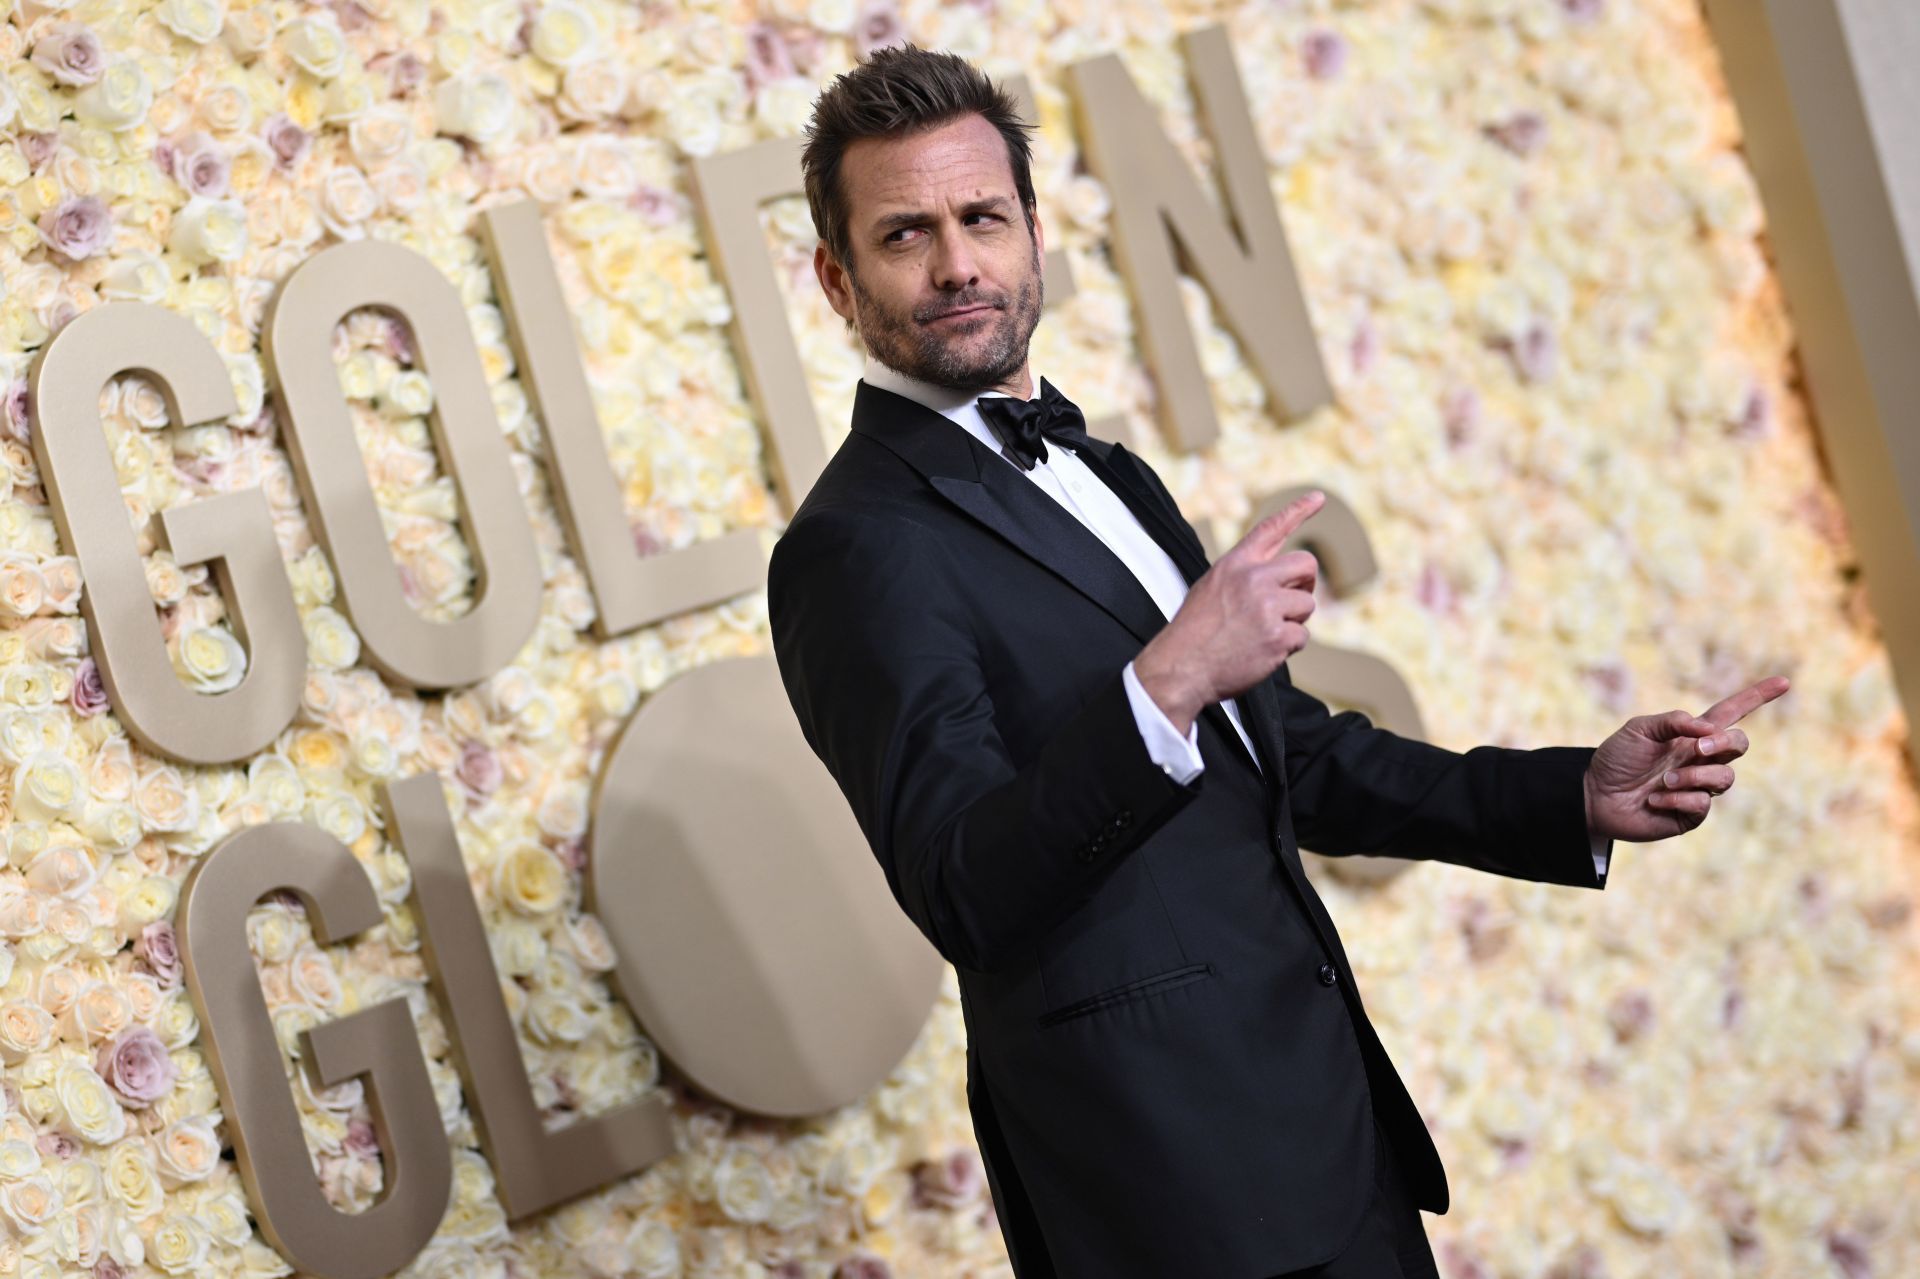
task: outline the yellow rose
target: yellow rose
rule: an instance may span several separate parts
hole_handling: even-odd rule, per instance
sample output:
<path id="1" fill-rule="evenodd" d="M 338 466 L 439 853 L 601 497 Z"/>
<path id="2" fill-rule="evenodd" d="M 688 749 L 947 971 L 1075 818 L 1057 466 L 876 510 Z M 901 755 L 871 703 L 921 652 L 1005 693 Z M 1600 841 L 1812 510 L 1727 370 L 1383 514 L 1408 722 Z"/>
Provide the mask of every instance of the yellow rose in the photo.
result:
<path id="1" fill-rule="evenodd" d="M 146 876 L 135 883 L 119 898 L 118 911 L 120 922 L 130 932 L 137 930 L 152 922 L 170 917 L 177 900 L 177 891 L 173 879 L 157 876 Z"/>
<path id="2" fill-rule="evenodd" d="M 528 915 L 546 914 L 556 909 L 565 901 L 568 886 L 568 875 L 558 860 L 548 849 L 535 844 L 521 844 L 506 855 L 494 868 L 494 889 L 499 899 L 516 911 Z"/>
<path id="3" fill-rule="evenodd" d="M 290 758 L 303 775 L 336 772 L 344 767 L 346 756 L 344 739 L 331 729 L 316 728 L 299 732 L 293 740 Z"/>

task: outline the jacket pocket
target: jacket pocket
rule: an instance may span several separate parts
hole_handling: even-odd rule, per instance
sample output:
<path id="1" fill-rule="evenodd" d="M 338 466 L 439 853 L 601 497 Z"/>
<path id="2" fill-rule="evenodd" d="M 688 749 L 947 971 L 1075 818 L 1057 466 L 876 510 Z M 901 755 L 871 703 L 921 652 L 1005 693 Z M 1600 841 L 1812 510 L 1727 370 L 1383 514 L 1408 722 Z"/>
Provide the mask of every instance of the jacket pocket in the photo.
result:
<path id="1" fill-rule="evenodd" d="M 1041 1014 L 1037 1025 L 1046 1028 L 1114 1006 L 1132 1002 L 1201 980 L 1212 974 L 1211 963 L 1199 963 L 1177 968 L 1133 981 L 1072 1002 Z"/>

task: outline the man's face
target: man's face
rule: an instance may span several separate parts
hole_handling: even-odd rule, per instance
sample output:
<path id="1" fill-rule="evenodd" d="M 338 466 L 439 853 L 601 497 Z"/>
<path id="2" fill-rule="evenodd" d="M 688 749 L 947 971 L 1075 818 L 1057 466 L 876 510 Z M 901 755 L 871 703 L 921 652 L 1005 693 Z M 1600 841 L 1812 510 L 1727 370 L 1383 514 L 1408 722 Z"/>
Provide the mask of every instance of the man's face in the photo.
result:
<path id="1" fill-rule="evenodd" d="M 849 262 L 839 264 L 822 245 L 815 257 L 816 274 L 837 312 L 854 323 L 872 356 L 913 378 L 966 391 L 997 389 L 1025 395 L 1027 346 L 1042 309 L 1041 257 L 1043 240 L 1037 217 L 1031 231 L 1019 202 L 1005 140 L 985 117 L 970 115 L 929 131 L 892 139 L 862 139 L 846 149 L 838 177 L 848 201 Z"/>

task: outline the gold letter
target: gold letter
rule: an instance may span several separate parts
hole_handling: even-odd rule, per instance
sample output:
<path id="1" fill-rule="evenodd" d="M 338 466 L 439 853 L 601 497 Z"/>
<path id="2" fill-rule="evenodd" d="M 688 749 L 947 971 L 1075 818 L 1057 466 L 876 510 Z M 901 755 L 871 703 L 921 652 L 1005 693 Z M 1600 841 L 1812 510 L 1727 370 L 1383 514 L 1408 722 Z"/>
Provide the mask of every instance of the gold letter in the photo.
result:
<path id="1" fill-rule="evenodd" d="M 549 252 L 537 202 L 528 200 L 484 211 L 480 221 L 520 370 L 541 425 L 559 516 L 597 602 L 596 637 L 606 640 L 662 619 L 761 588 L 766 566 L 756 529 L 735 530 L 679 550 L 646 557 L 638 557 L 578 349 L 574 326 Z"/>
<path id="2" fill-rule="evenodd" d="M 627 723 L 604 764 L 595 789 L 589 870 L 594 906 L 615 940 L 621 994 L 665 1056 L 703 1089 L 737 1107 L 780 1117 L 815 1114 L 843 1106 L 870 1092 L 896 1066 L 925 1025 L 946 965 L 899 909 L 834 781 L 807 747 L 788 705 L 773 657 L 764 655 L 709 663 L 680 675 L 649 698 Z"/>
<path id="3" fill-rule="evenodd" d="M 543 584 L 536 546 L 458 292 L 428 259 L 396 244 L 363 239 L 325 249 L 293 270 L 275 298 L 265 328 L 265 350 L 274 369 L 285 440 L 303 489 L 314 530 L 335 564 L 343 603 L 373 664 L 391 680 L 420 689 L 440 689 L 477 682 L 509 663 L 537 625 Z M 348 312 L 367 305 L 386 307 L 406 319 L 435 392 L 430 426 L 440 460 L 458 486 L 463 530 L 476 555 L 477 596 L 467 614 L 449 622 L 428 622 L 406 601 L 330 354 L 332 329 Z"/>
<path id="4" fill-rule="evenodd" d="M 668 1109 L 663 1095 L 656 1091 L 621 1109 L 548 1132 L 536 1110 L 515 1030 L 501 996 L 499 981 L 438 776 L 427 773 L 380 787 L 388 836 L 407 858 L 412 870 L 411 902 L 422 925 L 423 951 L 446 1012 L 450 1036 L 483 1145 L 497 1178 L 497 1192 L 510 1219 L 518 1220 L 612 1180 L 640 1171 L 674 1151 Z M 704 975 L 689 984 L 704 992 L 711 988 Z"/>
<path id="5" fill-rule="evenodd" d="M 298 710 L 305 671 L 305 640 L 264 495 L 257 489 L 227 494 L 159 513 L 159 539 L 183 566 L 211 561 L 233 631 L 247 650 L 248 668 L 239 685 L 221 694 L 197 694 L 181 684 L 171 665 L 139 556 L 130 535 L 119 482 L 98 418 L 100 393 L 110 378 L 136 370 L 157 381 L 177 425 L 195 425 L 231 415 L 238 409 L 228 371 L 213 346 L 189 320 L 152 305 L 118 303 L 99 306 L 72 320 L 37 357 L 31 379 L 35 419 L 33 442 L 60 537 L 78 561 L 84 585 L 81 604 L 98 669 L 120 719 L 131 734 L 147 748 L 196 765 L 243 759 L 268 746 Z"/>
<path id="6" fill-rule="evenodd" d="M 382 922 L 373 886 L 351 852 L 324 832 L 295 822 L 248 828 L 228 838 L 201 862 L 187 882 L 178 911 L 186 981 L 202 1021 L 209 1060 L 242 1176 L 265 1237 L 295 1268 L 323 1279 L 378 1279 L 406 1265 L 430 1240 L 446 1211 L 452 1190 L 451 1160 L 447 1138 L 406 1000 L 393 998 L 302 1033 L 302 1055 L 315 1086 L 329 1087 L 364 1074 L 385 1167 L 385 1186 L 376 1204 L 359 1214 L 339 1212 L 326 1201 L 309 1163 L 299 1113 L 290 1095 L 288 1073 L 247 941 L 246 914 L 265 893 L 287 888 L 301 895 L 317 941 L 329 945 Z"/>
<path id="7" fill-rule="evenodd" d="M 715 274 L 727 287 L 731 301 L 733 334 L 751 400 L 761 416 L 773 456 L 771 467 L 781 502 L 790 515 L 813 485 L 826 461 L 825 443 L 792 332 L 787 306 L 766 251 L 758 210 L 764 202 L 802 191 L 799 138 L 777 138 L 728 153 L 692 160 L 691 177 Z"/>
<path id="8" fill-rule="evenodd" d="M 1161 418 L 1177 448 L 1189 452 L 1208 446 L 1218 433 L 1217 417 L 1177 283 L 1175 258 L 1168 233 L 1177 238 L 1196 274 L 1208 285 L 1282 416 L 1295 418 L 1332 401 L 1332 393 L 1272 195 L 1268 171 L 1224 28 L 1212 27 L 1181 37 L 1197 102 L 1208 124 L 1236 235 L 1231 235 L 1116 55 L 1106 55 L 1069 67 L 1088 160 L 1105 182 L 1112 202 L 1114 253 L 1132 288 L 1146 357 L 1158 380 Z"/>

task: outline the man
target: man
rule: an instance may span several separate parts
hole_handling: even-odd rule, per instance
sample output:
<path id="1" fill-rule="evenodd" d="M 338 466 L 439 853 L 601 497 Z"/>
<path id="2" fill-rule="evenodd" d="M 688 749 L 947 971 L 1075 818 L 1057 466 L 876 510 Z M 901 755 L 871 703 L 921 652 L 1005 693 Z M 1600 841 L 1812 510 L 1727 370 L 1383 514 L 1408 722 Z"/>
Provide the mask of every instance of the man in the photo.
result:
<path id="1" fill-rule="evenodd" d="M 1213 564 L 1153 470 L 1122 447 L 1088 437 L 1072 404 L 1030 376 L 1027 343 L 1041 312 L 1043 232 L 1028 173 L 1028 137 L 1012 102 L 962 59 L 908 48 L 878 51 L 817 101 L 804 160 L 822 289 L 871 354 L 847 438 L 794 515 L 771 560 L 768 603 L 779 669 L 806 738 L 841 786 L 902 908 L 959 973 L 967 1028 L 970 1107 L 1002 1230 L 1019 1276 L 1256 1278 L 1306 1272 L 1332 1279 L 1435 1275 L 1417 1208 L 1446 1211 L 1448 1185 L 1424 1124 L 1372 1030 L 1332 921 L 1302 871 L 1298 848 L 1430 858 L 1540 882 L 1603 888 L 1613 839 L 1652 841 L 1698 826 L 1749 743 L 1733 722 L 1786 689 L 1784 678 L 1762 680 L 1705 713 L 1635 717 L 1599 747 L 1453 751 L 1395 736 L 1292 687 L 1285 660 L 1305 645 L 1318 566 L 1281 545 L 1321 504 L 1317 492 L 1261 523 Z"/>

